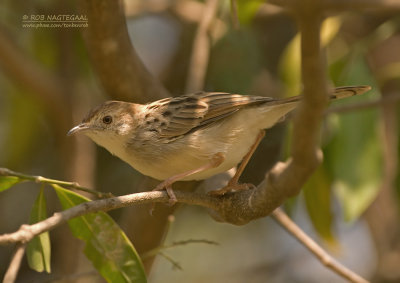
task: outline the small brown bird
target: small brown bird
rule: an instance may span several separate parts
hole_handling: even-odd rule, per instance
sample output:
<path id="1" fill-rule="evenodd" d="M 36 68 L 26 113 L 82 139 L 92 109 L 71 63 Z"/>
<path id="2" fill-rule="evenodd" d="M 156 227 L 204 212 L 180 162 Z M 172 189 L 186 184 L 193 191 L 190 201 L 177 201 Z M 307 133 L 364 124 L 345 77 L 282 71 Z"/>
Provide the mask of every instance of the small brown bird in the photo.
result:
<path id="1" fill-rule="evenodd" d="M 264 135 L 264 129 L 268 129 L 284 118 L 287 113 L 296 108 L 302 96 L 279 99 L 255 96 L 247 96 L 218 92 L 199 92 L 197 93 L 163 99 L 145 105 L 118 101 L 108 101 L 90 111 L 80 124 L 70 130 L 68 136 L 80 132 L 85 134 L 95 142 L 123 160 L 143 174 L 163 181 L 156 189 L 166 189 L 172 202 L 177 201 L 170 185 L 179 180 L 202 180 L 230 169 L 241 163 L 235 175 L 225 188 L 212 192 L 216 194 L 223 194 L 230 190 L 245 188 L 247 185 L 239 185 L 238 180 L 248 161 Z M 361 94 L 371 89 L 369 86 L 337 87 L 330 96 L 331 100 L 338 99 Z"/>

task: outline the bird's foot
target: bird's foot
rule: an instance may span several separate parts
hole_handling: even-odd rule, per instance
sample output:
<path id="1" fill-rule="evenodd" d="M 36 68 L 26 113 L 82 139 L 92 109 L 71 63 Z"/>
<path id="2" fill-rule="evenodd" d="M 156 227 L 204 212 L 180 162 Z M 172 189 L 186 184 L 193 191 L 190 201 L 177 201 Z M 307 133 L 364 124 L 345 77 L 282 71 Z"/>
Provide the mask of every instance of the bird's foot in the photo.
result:
<path id="1" fill-rule="evenodd" d="M 167 193 L 169 197 L 169 204 L 170 206 L 174 205 L 177 201 L 177 199 L 174 192 L 172 188 L 172 184 L 168 181 L 170 180 L 166 180 L 158 185 L 157 186 L 153 191 L 159 191 L 166 190 Z"/>

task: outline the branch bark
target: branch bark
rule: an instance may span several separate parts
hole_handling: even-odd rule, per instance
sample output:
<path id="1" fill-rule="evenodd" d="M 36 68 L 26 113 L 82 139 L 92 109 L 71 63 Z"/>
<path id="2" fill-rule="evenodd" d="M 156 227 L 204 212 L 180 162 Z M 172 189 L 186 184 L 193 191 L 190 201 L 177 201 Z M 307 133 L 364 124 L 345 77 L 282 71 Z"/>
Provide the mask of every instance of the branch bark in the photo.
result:
<path id="1" fill-rule="evenodd" d="M 108 95 L 115 99 L 143 103 L 159 99 L 170 96 L 168 92 L 156 78 L 150 74 L 138 56 L 132 45 L 127 29 L 125 16 L 123 10 L 123 2 L 112 0 L 84 0 L 78 2 L 82 13 L 88 16 L 89 27 L 83 31 L 86 44 L 95 70 Z"/>
<path id="2" fill-rule="evenodd" d="M 311 252 L 315 255 L 322 264 L 344 278 L 345 278 L 351 282 L 363 283 L 367 283 L 368 281 L 341 264 L 332 257 L 313 240 L 306 234 L 279 208 L 275 209 L 271 215 L 277 222 L 283 228 L 292 235 Z"/>
<path id="3" fill-rule="evenodd" d="M 18 243 L 17 245 L 14 253 L 12 259 L 3 279 L 3 283 L 11 283 L 15 282 L 16 279 L 19 271 L 22 259 L 25 253 L 26 245 L 24 244 Z"/>

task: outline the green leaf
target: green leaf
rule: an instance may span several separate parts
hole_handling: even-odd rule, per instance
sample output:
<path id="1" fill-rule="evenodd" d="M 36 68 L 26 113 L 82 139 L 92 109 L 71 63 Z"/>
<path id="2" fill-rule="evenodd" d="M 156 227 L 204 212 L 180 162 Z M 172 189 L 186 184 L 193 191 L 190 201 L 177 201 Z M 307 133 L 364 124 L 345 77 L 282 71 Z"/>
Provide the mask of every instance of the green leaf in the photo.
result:
<path id="1" fill-rule="evenodd" d="M 49 234 L 48 232 L 45 232 L 35 237 L 28 243 L 27 248 L 27 257 L 29 266 L 37 272 L 41 272 L 45 271 L 50 274 L 51 270 L 50 265 L 51 252 L 51 248 Z M 36 223 L 43 220 L 47 218 L 46 205 L 46 200 L 43 191 L 43 187 L 42 187 L 36 200 L 31 211 L 30 220 L 30 224 Z"/>
<path id="2" fill-rule="evenodd" d="M 0 192 L 6 190 L 10 188 L 14 185 L 22 181 L 20 178 L 13 176 L 0 176 Z"/>
<path id="3" fill-rule="evenodd" d="M 146 282 L 146 277 L 141 260 L 133 246 L 125 234 L 109 215 L 103 212 L 92 213 L 72 219 L 68 221 L 69 226 L 74 236 L 84 241 L 86 245 L 84 251 L 86 255 L 103 277 L 109 282 L 136 282 L 134 283 Z M 67 190 L 57 185 L 53 185 L 59 199 L 64 209 L 67 209 L 88 201 L 88 199 L 73 192 Z"/>
<path id="4" fill-rule="evenodd" d="M 382 150 L 381 140 L 379 137 L 379 112 L 375 109 L 371 109 L 356 112 L 330 116 L 328 122 L 335 128 L 336 132 L 325 151 L 326 162 L 333 174 L 334 180 L 334 191 L 338 197 L 344 210 L 345 219 L 349 221 L 356 219 L 371 203 L 375 198 L 378 192 L 382 179 Z M 376 87 L 372 76 L 362 54 L 354 56 L 350 56 L 342 59 L 343 61 L 339 64 L 335 64 L 335 69 L 332 74 L 336 75 L 336 85 L 368 84 L 373 86 L 373 90 L 364 95 L 352 98 L 338 103 L 355 103 L 367 100 L 376 95 Z"/>
<path id="5" fill-rule="evenodd" d="M 314 173 L 304 186 L 303 191 L 306 204 L 306 207 L 312 223 L 315 229 L 322 238 L 328 242 L 333 243 L 335 242 L 335 240 L 332 232 L 333 216 L 331 209 L 331 180 L 324 167 L 325 166 L 320 166 Z"/>

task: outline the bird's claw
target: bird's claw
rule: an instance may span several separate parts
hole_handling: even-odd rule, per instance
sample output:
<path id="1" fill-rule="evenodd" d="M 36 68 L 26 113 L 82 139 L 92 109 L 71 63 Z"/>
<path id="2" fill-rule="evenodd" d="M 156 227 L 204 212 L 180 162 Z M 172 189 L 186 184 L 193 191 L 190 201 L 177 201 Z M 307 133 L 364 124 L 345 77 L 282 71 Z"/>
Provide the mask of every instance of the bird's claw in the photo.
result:
<path id="1" fill-rule="evenodd" d="M 172 188 L 172 185 L 168 183 L 164 182 L 162 182 L 152 191 L 159 191 L 166 190 L 167 193 L 169 197 L 169 205 L 172 206 L 177 202 L 177 199 L 175 194 Z"/>

